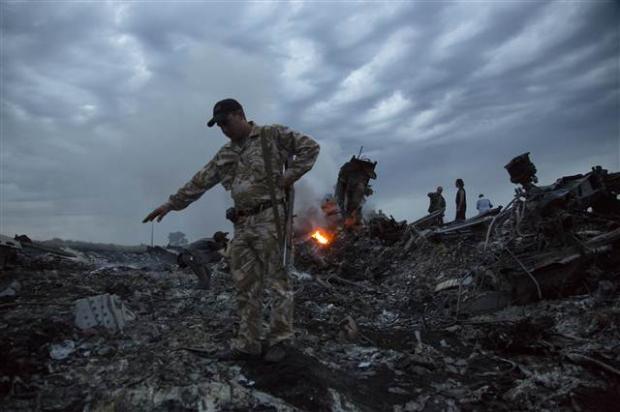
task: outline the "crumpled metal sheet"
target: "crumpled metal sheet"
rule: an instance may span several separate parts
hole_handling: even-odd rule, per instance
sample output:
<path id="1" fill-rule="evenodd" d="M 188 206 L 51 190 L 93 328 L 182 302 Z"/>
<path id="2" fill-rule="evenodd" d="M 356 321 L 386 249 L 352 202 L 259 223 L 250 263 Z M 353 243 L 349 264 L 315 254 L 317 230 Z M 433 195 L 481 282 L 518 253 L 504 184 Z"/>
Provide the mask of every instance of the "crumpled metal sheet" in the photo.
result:
<path id="1" fill-rule="evenodd" d="M 125 306 L 117 295 L 105 294 L 96 296 L 80 299 L 75 302 L 74 314 L 76 326 L 81 329 L 87 329 L 98 326 L 103 326 L 112 330 L 122 330 L 129 321 L 135 320 L 136 315 Z"/>

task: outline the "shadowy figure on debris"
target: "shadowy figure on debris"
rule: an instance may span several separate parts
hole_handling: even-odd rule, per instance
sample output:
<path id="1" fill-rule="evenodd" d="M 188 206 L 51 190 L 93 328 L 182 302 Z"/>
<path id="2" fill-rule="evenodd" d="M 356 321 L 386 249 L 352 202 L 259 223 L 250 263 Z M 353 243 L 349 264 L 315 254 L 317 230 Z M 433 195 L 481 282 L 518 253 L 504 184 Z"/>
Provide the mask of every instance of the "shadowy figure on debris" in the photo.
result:
<path id="1" fill-rule="evenodd" d="M 376 179 L 376 174 L 374 170 L 377 163 L 359 157 L 353 156 L 350 160 L 342 166 L 339 172 L 335 193 L 335 196 L 340 209 L 344 214 L 344 222 L 345 228 L 356 228 L 362 225 L 362 207 L 365 201 L 366 197 L 372 195 L 373 191 L 369 183 L 370 179 Z"/>
<path id="2" fill-rule="evenodd" d="M 429 197 L 430 201 L 428 212 L 431 213 L 438 211 L 442 212 L 436 219 L 436 225 L 442 225 L 443 223 L 444 214 L 446 207 L 446 203 L 445 199 L 442 194 L 443 189 L 442 186 L 438 186 L 435 192 L 430 192 L 426 195 Z"/>
<path id="3" fill-rule="evenodd" d="M 460 222 L 465 220 L 466 210 L 466 193 L 464 187 L 464 182 L 461 178 L 457 178 L 455 184 L 456 188 L 457 186 L 457 191 L 455 200 L 456 204 L 456 214 L 455 221 Z"/>
<path id="4" fill-rule="evenodd" d="M 189 267 L 198 278 L 197 288 L 206 290 L 210 289 L 211 272 L 208 265 L 219 262 L 224 256 L 229 239 L 227 238 L 228 232 L 216 231 L 212 238 L 204 238 L 190 244 L 178 255 L 177 262 L 181 268 Z"/>
<path id="5" fill-rule="evenodd" d="M 484 194 L 479 194 L 479 198 L 477 201 L 476 207 L 478 211 L 478 214 L 481 215 L 485 213 L 493 208 L 493 206 L 488 198 L 485 197 Z"/>

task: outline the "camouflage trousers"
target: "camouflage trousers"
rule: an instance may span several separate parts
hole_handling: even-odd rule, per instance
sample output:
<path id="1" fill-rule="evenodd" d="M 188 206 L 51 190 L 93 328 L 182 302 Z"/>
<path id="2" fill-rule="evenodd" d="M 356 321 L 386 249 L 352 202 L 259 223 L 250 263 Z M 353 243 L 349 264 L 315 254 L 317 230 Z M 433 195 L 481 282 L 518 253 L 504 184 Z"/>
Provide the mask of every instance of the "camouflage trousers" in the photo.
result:
<path id="1" fill-rule="evenodd" d="M 235 234 L 230 246 L 231 272 L 235 283 L 239 319 L 239 328 L 232 345 L 234 348 L 250 353 L 261 353 L 263 297 L 266 293 L 271 307 L 269 329 L 265 336 L 270 346 L 285 339 L 290 339 L 293 335 L 293 318 L 294 296 L 291 290 L 287 272 L 283 266 L 281 250 L 278 244 L 273 214 L 271 207 L 255 215 L 243 218 L 235 224 Z M 283 216 L 282 208 L 279 216 Z"/>

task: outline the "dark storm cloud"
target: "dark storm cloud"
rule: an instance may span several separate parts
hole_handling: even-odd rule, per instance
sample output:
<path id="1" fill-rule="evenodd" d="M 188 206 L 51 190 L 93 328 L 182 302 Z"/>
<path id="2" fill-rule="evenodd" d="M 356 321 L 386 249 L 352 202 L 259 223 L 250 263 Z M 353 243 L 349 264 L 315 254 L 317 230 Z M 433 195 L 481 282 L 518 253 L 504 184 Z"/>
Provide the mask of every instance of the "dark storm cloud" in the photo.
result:
<path id="1" fill-rule="evenodd" d="M 121 39 L 115 36 L 110 27 L 114 19 L 113 13 L 108 7 L 78 3 L 70 7 L 63 7 L 62 3 L 40 2 L 31 6 L 20 3 L 3 3 L 3 26 L 2 59 L 6 63 L 3 75 L 3 102 L 9 102 L 28 114 L 40 118 L 48 118 L 63 122 L 101 115 L 103 110 L 116 112 L 115 107 L 134 78 L 133 67 Z"/>
<path id="2" fill-rule="evenodd" d="M 372 204 L 400 218 L 412 219 L 426 212 L 426 193 L 443 184 L 450 208 L 454 179 L 462 177 L 472 201 L 479 191 L 506 204 L 514 190 L 503 167 L 515 155 L 530 150 L 542 182 L 548 183 L 561 175 L 584 172 L 596 163 L 615 170 L 620 168 L 618 140 L 619 7 L 616 2 L 323 2 L 311 3 L 219 2 L 101 2 L 2 2 L 2 172 L 0 176 L 2 233 L 27 232 L 36 237 L 64 237 L 132 243 L 148 240 L 151 230 L 138 221 L 208 161 L 225 140 L 217 130 L 203 127 L 215 100 L 232 95 L 242 101 L 250 117 L 262 123 L 280 122 L 318 137 L 323 147 L 318 165 L 299 185 L 299 206 L 307 206 L 333 186 L 339 165 L 364 145 L 366 154 L 379 162 Z M 192 240 L 227 226 L 221 217 L 230 200 L 224 191 L 216 188 L 182 213 L 171 214 L 156 229 L 156 237 L 163 242 L 168 231 L 183 230 Z"/>

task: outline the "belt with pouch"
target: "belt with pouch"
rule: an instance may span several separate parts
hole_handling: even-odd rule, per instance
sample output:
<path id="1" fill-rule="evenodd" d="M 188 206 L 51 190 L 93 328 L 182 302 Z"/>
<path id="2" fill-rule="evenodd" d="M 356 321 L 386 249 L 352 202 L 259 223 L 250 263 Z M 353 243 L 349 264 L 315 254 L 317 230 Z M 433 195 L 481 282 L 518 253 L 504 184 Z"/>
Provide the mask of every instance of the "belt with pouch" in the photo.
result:
<path id="1" fill-rule="evenodd" d="M 272 203 L 269 199 L 262 202 L 251 208 L 245 209 L 236 209 L 236 213 L 237 217 L 246 217 L 250 216 L 255 215 L 267 209 L 272 207 Z M 277 206 L 285 204 L 284 199 L 282 199 L 277 202 Z"/>

